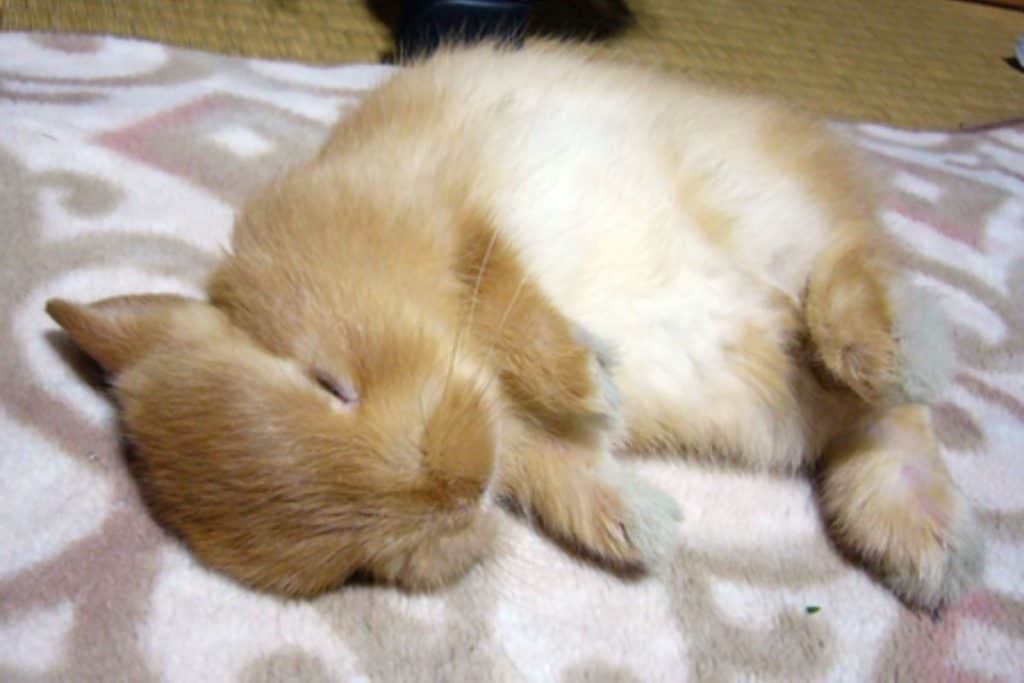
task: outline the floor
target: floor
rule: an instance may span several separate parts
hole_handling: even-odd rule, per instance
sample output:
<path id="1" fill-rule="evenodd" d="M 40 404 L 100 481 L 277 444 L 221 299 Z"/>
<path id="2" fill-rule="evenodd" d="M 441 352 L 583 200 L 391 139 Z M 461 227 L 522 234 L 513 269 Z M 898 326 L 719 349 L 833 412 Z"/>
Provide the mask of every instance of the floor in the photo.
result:
<path id="1" fill-rule="evenodd" d="M 590 36 L 600 50 L 685 73 L 695 78 L 777 95 L 832 118 L 878 121 L 906 127 L 950 129 L 1024 117 L 1024 72 L 1012 59 L 1015 37 L 1024 35 L 1024 12 L 950 0 L 534 0 L 533 34 Z M 317 62 L 377 61 L 388 58 L 393 49 L 392 30 L 399 14 L 399 0 L 0 0 L 0 26 L 5 30 L 46 30 L 111 33 L 236 54 Z"/>

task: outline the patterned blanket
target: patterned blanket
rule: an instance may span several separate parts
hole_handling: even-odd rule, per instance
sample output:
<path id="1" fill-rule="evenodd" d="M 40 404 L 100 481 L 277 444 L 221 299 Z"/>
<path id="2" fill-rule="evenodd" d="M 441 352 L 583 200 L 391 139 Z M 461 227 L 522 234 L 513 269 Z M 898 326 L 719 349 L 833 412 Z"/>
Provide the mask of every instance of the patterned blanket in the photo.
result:
<path id="1" fill-rule="evenodd" d="M 867 154 L 886 193 L 882 215 L 916 281 L 937 293 L 953 321 L 960 370 L 938 409 L 938 426 L 949 466 L 979 510 L 987 541 L 984 585 L 937 618 L 909 611 L 828 543 L 806 480 L 710 471 L 673 459 L 637 462 L 636 467 L 675 495 L 684 512 L 680 550 L 665 575 L 625 581 L 577 561 L 512 517 L 502 520 L 503 551 L 452 588 L 429 596 L 355 584 L 316 600 L 291 602 L 248 591 L 200 566 L 148 516 L 124 465 L 114 409 L 98 373 L 43 314 L 43 301 L 55 295 L 82 300 L 141 290 L 194 293 L 229 238 L 233 209 L 286 164 L 313 153 L 331 122 L 389 70 L 375 66 L 312 67 L 224 57 L 110 38 L 0 34 L 0 434 L 0 680 L 165 681 L 436 681 L 1021 680 L 1024 663 L 1024 379 L 1024 123 L 960 133 L 909 132 L 871 125 L 836 124 Z"/>

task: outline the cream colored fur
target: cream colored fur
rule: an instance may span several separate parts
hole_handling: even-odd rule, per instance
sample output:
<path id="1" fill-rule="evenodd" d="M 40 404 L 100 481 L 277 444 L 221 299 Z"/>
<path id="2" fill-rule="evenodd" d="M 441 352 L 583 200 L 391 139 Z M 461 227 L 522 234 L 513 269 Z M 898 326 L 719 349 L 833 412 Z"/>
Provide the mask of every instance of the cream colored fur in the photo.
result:
<path id="1" fill-rule="evenodd" d="M 207 561 L 256 585 L 302 594 L 325 589 L 358 569 L 417 587 L 448 582 L 489 548 L 486 523 L 491 493 L 533 514 L 549 533 L 613 565 L 650 566 L 673 549 L 678 512 L 672 500 L 628 472 L 611 451 L 627 447 L 775 470 L 819 469 L 824 510 L 840 544 L 869 563 L 904 599 L 933 608 L 956 598 L 978 571 L 969 509 L 938 457 L 926 406 L 894 406 L 915 353 L 897 330 L 896 278 L 868 196 L 847 153 L 821 126 L 779 105 L 695 86 L 649 71 L 587 59 L 571 49 L 549 46 L 514 53 L 483 47 L 440 55 L 393 77 L 340 123 L 317 158 L 289 173 L 246 207 L 237 224 L 233 252 L 209 285 L 212 303 L 259 347 L 306 373 L 305 398 L 352 394 L 322 443 L 325 472 L 357 451 L 365 461 L 345 472 L 373 471 L 375 482 L 397 476 L 389 462 L 402 462 L 402 485 L 424 499 L 416 508 L 366 489 L 332 492 L 369 506 L 359 515 L 347 499 L 330 521 L 349 534 L 347 558 L 299 581 L 276 573 L 270 560 L 222 552 L 216 532 L 196 528 Z M 109 370 L 150 356 L 140 383 L 164 364 L 130 338 L 104 358 L 105 311 L 58 304 L 50 310 Z M 151 450 L 173 459 L 176 436 L 128 425 L 130 434 L 155 434 Z M 414 530 L 431 500 L 438 508 L 435 537 Z M 178 500 L 160 507 L 169 524 L 187 526 Z M 289 479 L 286 471 L 265 473 L 268 487 Z M 285 538 L 274 537 L 274 549 L 295 560 Z M 217 433 L 206 441 L 214 452 L 228 449 Z M 893 427 L 910 421 L 914 438 Z M 457 440 L 473 427 L 473 443 Z M 452 404 L 463 388 L 472 398 Z M 301 487 L 280 495 L 302 498 Z"/>

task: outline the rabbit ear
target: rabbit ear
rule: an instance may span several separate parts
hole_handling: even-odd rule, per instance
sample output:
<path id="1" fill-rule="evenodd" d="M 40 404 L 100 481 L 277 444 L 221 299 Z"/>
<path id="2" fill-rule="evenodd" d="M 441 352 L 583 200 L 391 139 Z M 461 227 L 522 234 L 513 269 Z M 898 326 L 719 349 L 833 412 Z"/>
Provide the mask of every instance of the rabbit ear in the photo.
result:
<path id="1" fill-rule="evenodd" d="M 109 298 L 89 304 L 79 304 L 60 299 L 50 299 L 46 305 L 46 311 L 72 338 L 80 347 L 109 373 L 117 374 L 157 346 L 170 341 L 198 340 L 229 324 L 213 306 L 197 300 L 174 295 L 160 294 L 147 294 Z"/>

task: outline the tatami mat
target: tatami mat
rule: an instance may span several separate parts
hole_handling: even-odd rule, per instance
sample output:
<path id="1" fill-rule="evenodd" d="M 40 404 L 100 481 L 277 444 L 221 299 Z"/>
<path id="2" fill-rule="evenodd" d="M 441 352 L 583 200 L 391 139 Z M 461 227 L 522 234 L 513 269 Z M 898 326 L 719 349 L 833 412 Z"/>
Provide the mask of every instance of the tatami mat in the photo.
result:
<path id="1" fill-rule="evenodd" d="M 624 0 L 632 19 L 600 45 L 634 59 L 655 63 L 708 80 L 770 92 L 832 117 L 872 120 L 913 127 L 952 128 L 1024 116 L 1024 73 L 1009 63 L 1015 37 L 1024 34 L 1024 13 L 949 0 Z M 8 30 L 44 30 L 111 33 L 236 54 L 319 62 L 378 61 L 393 51 L 391 27 L 398 14 L 399 0 L 5 0 L 1 26 Z M 612 24 L 616 0 L 535 0 L 540 28 L 575 29 L 595 34 Z"/>

